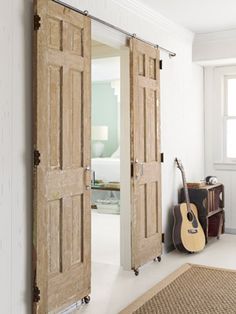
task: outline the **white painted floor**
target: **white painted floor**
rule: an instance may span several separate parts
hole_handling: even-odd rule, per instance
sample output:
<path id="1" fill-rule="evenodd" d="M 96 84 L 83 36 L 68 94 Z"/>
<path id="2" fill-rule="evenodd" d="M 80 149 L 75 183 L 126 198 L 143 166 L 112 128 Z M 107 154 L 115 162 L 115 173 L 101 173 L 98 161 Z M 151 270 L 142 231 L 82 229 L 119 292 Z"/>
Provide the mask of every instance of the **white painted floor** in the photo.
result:
<path id="1" fill-rule="evenodd" d="M 97 213 L 95 209 L 92 212 L 92 262 L 97 263 L 116 265 L 120 265 L 120 215 L 109 214 L 105 214 Z"/>
<path id="2" fill-rule="evenodd" d="M 222 235 L 220 240 L 215 239 L 211 239 L 202 253 L 189 255 L 179 253 L 175 251 L 163 256 L 161 262 L 152 262 L 140 268 L 140 273 L 137 278 L 132 271 L 124 271 L 117 265 L 111 263 L 110 256 L 107 263 L 103 262 L 102 254 L 97 252 L 98 248 L 93 253 L 98 262 L 92 262 L 92 287 L 91 300 L 88 305 L 83 305 L 74 313 L 81 314 L 116 314 L 125 307 L 169 274 L 185 263 L 193 263 L 232 269 L 236 269 L 236 235 Z M 106 258 L 109 256 L 108 251 L 105 250 L 106 254 Z M 96 227 L 93 236 L 97 234 Z M 97 243 L 100 241 L 96 238 Z M 103 217 L 95 217 L 99 219 Z"/>

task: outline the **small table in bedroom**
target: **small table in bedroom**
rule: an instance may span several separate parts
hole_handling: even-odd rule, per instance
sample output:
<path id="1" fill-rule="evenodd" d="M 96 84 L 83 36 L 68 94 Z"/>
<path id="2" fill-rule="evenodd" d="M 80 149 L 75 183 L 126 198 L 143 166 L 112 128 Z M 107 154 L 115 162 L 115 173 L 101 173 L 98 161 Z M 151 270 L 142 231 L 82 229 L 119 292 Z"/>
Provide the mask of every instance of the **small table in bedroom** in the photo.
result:
<path id="1" fill-rule="evenodd" d="M 115 191 L 120 191 L 120 184 L 119 182 L 115 183 L 111 183 L 109 182 L 107 183 L 92 184 L 91 189 L 96 190 Z"/>
<path id="2" fill-rule="evenodd" d="M 120 192 L 120 183 L 118 182 L 109 182 L 105 183 L 96 183 L 91 185 L 91 189 L 93 190 L 106 191 L 113 191 Z M 93 204 L 91 205 L 92 209 L 99 209 L 97 205 Z M 116 213 L 120 212 L 119 211 L 119 207 L 117 207 Z M 104 212 L 105 211 L 100 209 L 100 212 Z M 106 213 L 110 213 L 110 212 L 106 210 Z M 113 210 L 111 212 L 115 210 L 113 208 Z M 104 208 L 104 203 L 103 206 Z"/>

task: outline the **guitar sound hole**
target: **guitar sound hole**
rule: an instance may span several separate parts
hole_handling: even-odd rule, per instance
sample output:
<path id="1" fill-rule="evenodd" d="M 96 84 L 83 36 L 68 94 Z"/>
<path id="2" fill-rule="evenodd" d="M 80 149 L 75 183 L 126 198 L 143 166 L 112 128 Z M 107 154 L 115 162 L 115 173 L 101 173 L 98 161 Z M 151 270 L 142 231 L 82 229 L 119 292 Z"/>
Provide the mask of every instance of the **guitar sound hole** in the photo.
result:
<path id="1" fill-rule="evenodd" d="M 193 214 L 190 212 L 187 213 L 187 218 L 190 222 L 193 221 Z"/>

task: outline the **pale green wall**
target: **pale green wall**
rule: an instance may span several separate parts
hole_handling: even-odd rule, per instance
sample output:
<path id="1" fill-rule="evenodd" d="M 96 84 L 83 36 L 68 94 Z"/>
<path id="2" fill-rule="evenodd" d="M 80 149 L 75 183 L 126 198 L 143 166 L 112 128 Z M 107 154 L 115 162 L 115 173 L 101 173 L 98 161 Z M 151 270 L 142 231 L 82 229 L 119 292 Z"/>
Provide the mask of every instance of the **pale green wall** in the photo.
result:
<path id="1" fill-rule="evenodd" d="M 118 110 L 118 103 L 117 98 L 114 93 L 114 89 L 111 86 L 111 82 L 93 82 L 92 85 L 92 125 L 95 126 L 104 125 L 108 126 L 108 141 L 103 142 L 105 145 L 103 157 L 109 157 L 118 147 L 118 114 L 117 116 Z"/>

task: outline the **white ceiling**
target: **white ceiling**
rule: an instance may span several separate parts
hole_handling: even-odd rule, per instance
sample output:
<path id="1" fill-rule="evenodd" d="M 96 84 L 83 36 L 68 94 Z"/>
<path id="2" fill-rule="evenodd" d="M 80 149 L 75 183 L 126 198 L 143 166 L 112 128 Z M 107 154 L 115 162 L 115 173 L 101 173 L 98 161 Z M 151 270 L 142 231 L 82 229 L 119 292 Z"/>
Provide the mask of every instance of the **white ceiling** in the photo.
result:
<path id="1" fill-rule="evenodd" d="M 196 33 L 204 33 L 220 31 L 232 29 L 236 29 L 236 0 L 138 0 L 138 1 L 151 8 L 155 10 L 167 18 L 183 26 Z"/>

